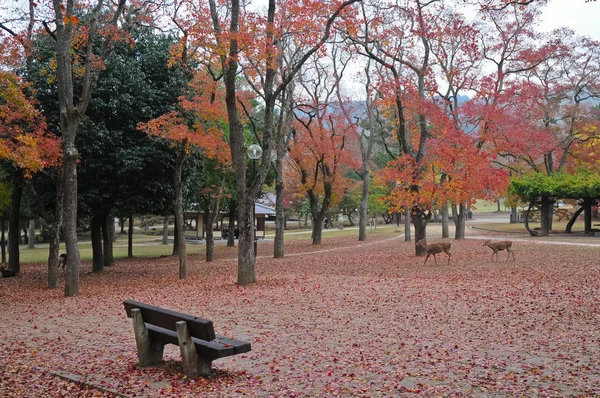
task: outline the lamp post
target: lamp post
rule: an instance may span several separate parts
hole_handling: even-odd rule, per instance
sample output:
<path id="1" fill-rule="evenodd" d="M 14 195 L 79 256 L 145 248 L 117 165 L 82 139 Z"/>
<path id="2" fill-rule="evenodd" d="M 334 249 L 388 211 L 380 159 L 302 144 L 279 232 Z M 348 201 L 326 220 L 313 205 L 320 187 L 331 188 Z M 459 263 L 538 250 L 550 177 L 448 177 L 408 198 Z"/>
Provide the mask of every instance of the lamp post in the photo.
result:
<path id="1" fill-rule="evenodd" d="M 251 144 L 247 150 L 247 154 L 250 159 L 252 159 L 252 175 L 253 181 L 256 177 L 255 164 L 257 159 L 261 158 L 263 150 L 258 144 Z M 254 225 L 255 221 L 255 203 L 253 203 L 252 210 L 252 225 L 254 236 L 254 256 L 256 259 L 257 251 L 257 241 L 256 230 Z"/>

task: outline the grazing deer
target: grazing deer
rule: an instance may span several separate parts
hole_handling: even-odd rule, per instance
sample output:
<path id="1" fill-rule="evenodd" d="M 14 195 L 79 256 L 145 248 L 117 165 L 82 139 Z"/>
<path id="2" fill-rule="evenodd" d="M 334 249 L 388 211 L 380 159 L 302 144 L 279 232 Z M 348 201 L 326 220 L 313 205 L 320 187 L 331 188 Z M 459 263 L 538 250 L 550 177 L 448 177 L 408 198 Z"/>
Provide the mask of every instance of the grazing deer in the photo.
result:
<path id="1" fill-rule="evenodd" d="M 58 268 L 62 266 L 62 270 L 64 273 L 67 263 L 67 255 L 68 254 L 64 253 L 59 256 Z"/>
<path id="2" fill-rule="evenodd" d="M 498 261 L 498 251 L 507 250 L 508 254 L 508 258 L 510 258 L 511 254 L 512 254 L 513 261 L 517 261 L 515 259 L 514 253 L 512 250 L 512 242 L 510 241 L 503 241 L 491 242 L 491 240 L 486 240 L 483 245 L 486 246 L 490 247 L 493 251 L 492 256 L 492 262 L 495 254 L 496 256 L 496 261 Z"/>
<path id="3" fill-rule="evenodd" d="M 450 262 L 451 255 L 450 251 L 451 247 L 451 243 L 446 242 L 429 244 L 429 245 L 425 244 L 424 240 L 419 240 L 421 241 L 416 242 L 416 246 L 423 248 L 427 252 L 427 256 L 425 260 L 424 265 L 426 263 L 430 255 L 433 254 L 436 265 L 437 263 L 436 254 L 443 252 L 447 254 L 448 258 L 448 265 Z"/>

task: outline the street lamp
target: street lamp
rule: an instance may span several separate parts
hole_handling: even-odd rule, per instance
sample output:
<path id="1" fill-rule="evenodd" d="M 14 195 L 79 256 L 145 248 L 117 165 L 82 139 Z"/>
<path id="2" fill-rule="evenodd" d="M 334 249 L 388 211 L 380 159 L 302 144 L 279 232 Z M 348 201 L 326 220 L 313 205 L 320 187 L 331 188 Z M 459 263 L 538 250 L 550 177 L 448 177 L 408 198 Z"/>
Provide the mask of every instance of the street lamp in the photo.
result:
<path id="1" fill-rule="evenodd" d="M 263 151 L 261 147 L 257 144 L 251 144 L 247 150 L 247 154 L 250 159 L 252 159 L 252 175 L 253 181 L 256 177 L 255 164 L 257 159 L 261 158 Z M 255 203 L 253 203 L 252 212 L 252 225 L 254 232 L 254 255 L 256 258 L 257 252 L 257 241 L 256 230 L 254 226 L 255 218 Z"/>

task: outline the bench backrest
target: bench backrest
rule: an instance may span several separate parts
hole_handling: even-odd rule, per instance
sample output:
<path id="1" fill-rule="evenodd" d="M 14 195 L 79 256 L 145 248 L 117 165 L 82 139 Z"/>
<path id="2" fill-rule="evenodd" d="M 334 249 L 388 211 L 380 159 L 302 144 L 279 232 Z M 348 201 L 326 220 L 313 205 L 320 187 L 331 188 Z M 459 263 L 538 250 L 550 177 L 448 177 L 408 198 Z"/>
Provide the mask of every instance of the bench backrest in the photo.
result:
<path id="1" fill-rule="evenodd" d="M 144 322 L 150 324 L 174 331 L 176 331 L 176 322 L 181 321 L 186 321 L 188 330 L 191 337 L 195 337 L 207 341 L 211 341 L 216 338 L 212 321 L 205 319 L 150 305 L 140 302 L 132 300 L 125 300 L 124 304 L 127 316 L 131 318 L 131 310 L 135 308 L 140 309 Z"/>

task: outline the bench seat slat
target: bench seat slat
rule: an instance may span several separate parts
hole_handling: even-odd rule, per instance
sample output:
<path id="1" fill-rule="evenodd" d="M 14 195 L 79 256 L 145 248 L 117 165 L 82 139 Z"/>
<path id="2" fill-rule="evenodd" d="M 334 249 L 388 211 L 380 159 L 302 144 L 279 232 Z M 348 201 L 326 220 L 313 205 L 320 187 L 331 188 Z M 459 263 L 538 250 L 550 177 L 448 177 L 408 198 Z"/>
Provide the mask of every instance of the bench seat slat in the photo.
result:
<path id="1" fill-rule="evenodd" d="M 234 355 L 236 354 L 234 346 L 225 346 L 226 343 L 221 343 L 214 341 L 206 341 L 192 337 L 192 342 L 193 342 L 198 354 L 202 357 L 212 360 Z M 149 335 L 153 338 L 170 344 L 179 345 L 177 332 L 146 323 Z"/>
<path id="2" fill-rule="evenodd" d="M 216 335 L 216 340 L 224 344 L 228 344 L 234 348 L 235 352 L 235 354 L 245 353 L 251 351 L 251 345 L 249 342 L 237 340 L 233 340 L 221 335 L 217 334 Z"/>

